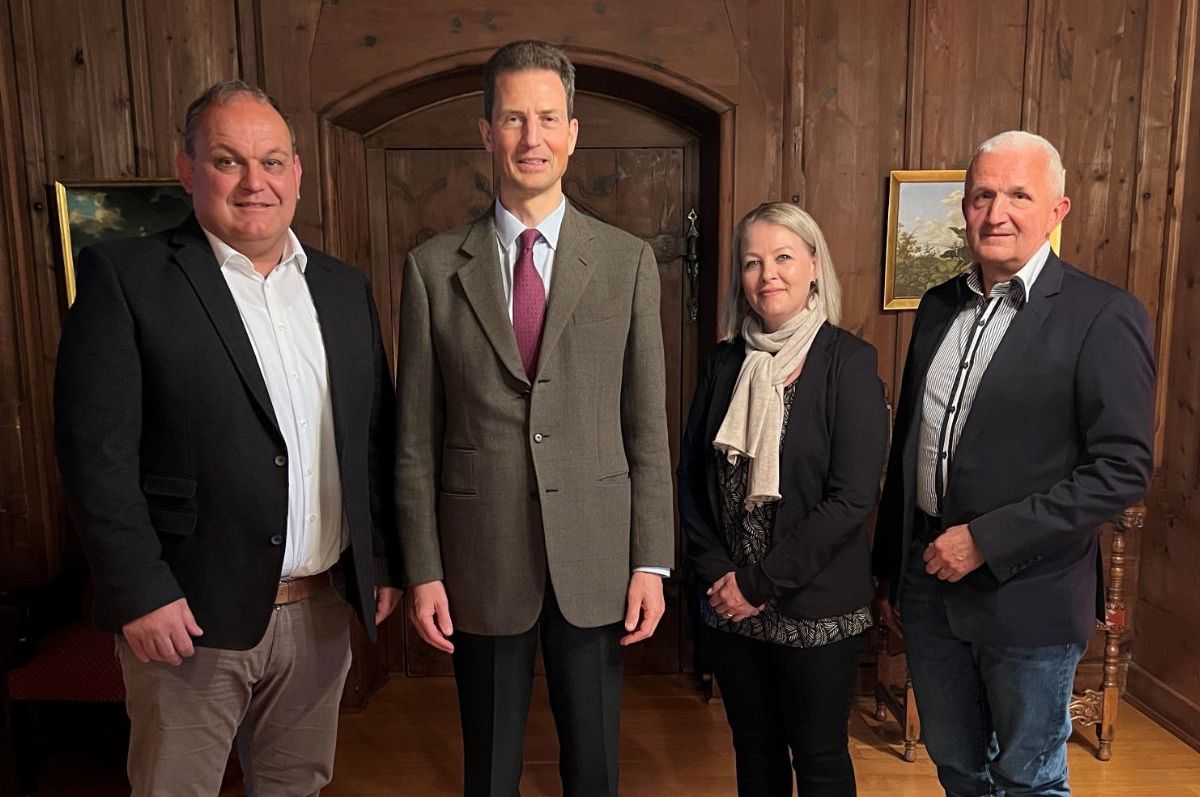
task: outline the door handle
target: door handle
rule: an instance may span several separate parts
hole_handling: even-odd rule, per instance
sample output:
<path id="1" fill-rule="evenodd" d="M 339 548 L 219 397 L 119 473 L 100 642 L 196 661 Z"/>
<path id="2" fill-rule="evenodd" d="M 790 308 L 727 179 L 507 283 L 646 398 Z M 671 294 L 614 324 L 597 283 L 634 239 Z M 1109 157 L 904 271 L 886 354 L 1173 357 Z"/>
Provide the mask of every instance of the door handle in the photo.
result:
<path id="1" fill-rule="evenodd" d="M 685 237 L 686 242 L 684 260 L 685 273 L 689 281 L 690 293 L 687 301 L 688 323 L 693 324 L 697 323 L 699 309 L 698 282 L 700 271 L 700 265 L 698 251 L 699 232 L 696 223 L 698 216 L 696 211 L 693 207 L 688 214 L 689 228 Z"/>

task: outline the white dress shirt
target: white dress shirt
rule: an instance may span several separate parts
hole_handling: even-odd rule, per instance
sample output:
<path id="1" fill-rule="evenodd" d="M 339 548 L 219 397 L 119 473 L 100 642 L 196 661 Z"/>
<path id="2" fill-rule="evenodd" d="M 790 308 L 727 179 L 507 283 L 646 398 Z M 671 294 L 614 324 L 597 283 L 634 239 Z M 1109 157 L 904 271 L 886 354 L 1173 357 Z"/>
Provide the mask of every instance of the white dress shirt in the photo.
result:
<path id="1" fill-rule="evenodd" d="M 513 308 L 513 275 L 519 248 L 517 239 L 527 227 L 497 200 L 494 213 L 497 242 L 502 274 L 502 283 L 508 316 L 511 323 Z M 565 195 L 557 208 L 535 226 L 540 235 L 533 248 L 533 259 L 535 268 L 541 277 L 549 303 L 551 280 L 561 227 L 567 204 Z M 670 576 L 670 568 L 638 567 L 634 572 L 649 572 L 664 577 Z"/>
<path id="2" fill-rule="evenodd" d="M 281 578 L 297 578 L 322 572 L 336 564 L 348 541 L 344 520 L 326 357 L 319 321 L 304 275 L 308 258 L 294 233 L 289 228 L 280 262 L 265 278 L 255 270 L 251 261 L 206 230 L 205 234 L 235 302 L 263 376 L 272 405 L 288 454 L 288 516 Z"/>

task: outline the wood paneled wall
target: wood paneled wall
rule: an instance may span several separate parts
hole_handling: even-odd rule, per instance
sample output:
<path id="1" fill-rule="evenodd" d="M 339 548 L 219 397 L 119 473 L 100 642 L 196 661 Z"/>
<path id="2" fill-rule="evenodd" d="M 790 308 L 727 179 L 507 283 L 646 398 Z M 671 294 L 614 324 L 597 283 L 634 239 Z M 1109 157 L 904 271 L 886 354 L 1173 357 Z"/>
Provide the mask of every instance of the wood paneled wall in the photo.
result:
<path id="1" fill-rule="evenodd" d="M 1134 692 L 1152 706 L 1156 695 L 1179 694 L 1187 708 L 1173 722 L 1200 737 L 1200 642 L 1200 605 L 1190 582 L 1200 563 L 1200 443 L 1196 263 L 1200 261 L 1200 111 L 1196 110 L 1196 0 L 994 0 L 988 3 L 930 0 L 669 0 L 655 3 L 514 0 L 500 6 L 423 0 L 397 5 L 380 0 L 183 0 L 0 0 L 0 580 L 5 584 L 46 581 L 61 569 L 65 540 L 50 444 L 50 384 L 62 304 L 46 185 L 53 180 L 170 176 L 185 104 L 214 80 L 242 76 L 274 94 L 293 118 L 306 175 L 295 228 L 302 239 L 371 269 L 376 199 L 364 195 L 365 174 L 385 166 L 365 153 L 359 135 L 395 116 L 396 91 L 419 78 L 476 65 L 503 41 L 532 35 L 564 43 L 580 63 L 623 69 L 721 113 L 724 152 L 719 238 L 724 252 L 729 224 L 764 198 L 795 198 L 822 222 L 846 290 L 845 324 L 879 347 L 881 373 L 895 395 L 913 317 L 880 311 L 886 183 L 890 168 L 962 168 L 976 143 L 999 130 L 1024 126 L 1047 135 L 1063 152 L 1074 207 L 1064 230 L 1064 253 L 1075 264 L 1135 292 L 1156 319 L 1160 378 L 1157 412 L 1159 476 L 1144 541 Z M 397 290 L 390 274 L 373 273 L 380 298 Z"/>
<path id="2" fill-rule="evenodd" d="M 1178 125 L 1172 167 L 1178 171 L 1175 191 L 1166 209 L 1168 224 L 1164 244 L 1165 260 L 1173 265 L 1160 275 L 1165 287 L 1160 316 L 1160 385 L 1164 395 L 1160 417 L 1162 463 L 1156 485 L 1147 501 L 1149 514 L 1142 544 L 1141 588 L 1138 606 L 1140 628 L 1134 646 L 1134 662 L 1129 674 L 1129 693 L 1140 706 L 1200 749 L 1200 591 L 1196 586 L 1196 573 L 1200 571 L 1200 314 L 1200 76 L 1194 56 L 1179 72 L 1180 83 L 1191 88 L 1177 108 Z M 1178 29 L 1182 52 L 1195 51 L 1200 11 L 1190 3 Z"/>

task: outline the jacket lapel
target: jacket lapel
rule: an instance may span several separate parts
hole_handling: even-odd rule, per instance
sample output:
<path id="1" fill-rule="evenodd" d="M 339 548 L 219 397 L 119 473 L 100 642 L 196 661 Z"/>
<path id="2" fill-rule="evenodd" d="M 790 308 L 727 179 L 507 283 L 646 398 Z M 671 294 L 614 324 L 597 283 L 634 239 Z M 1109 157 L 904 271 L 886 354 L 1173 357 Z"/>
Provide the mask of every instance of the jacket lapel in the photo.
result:
<path id="1" fill-rule="evenodd" d="M 234 365 L 252 398 L 277 435 L 281 434 L 278 425 L 262 373 L 234 299 L 215 259 L 207 239 L 193 216 L 176 231 L 172 239 L 172 245 L 177 247 L 173 257 L 192 286 L 222 341 Z"/>
<path id="2" fill-rule="evenodd" d="M 591 251 L 590 243 L 594 237 L 591 226 L 579 211 L 568 202 L 559 237 L 559 244 L 555 254 L 552 282 L 548 292 L 546 312 L 540 346 L 539 365 L 545 362 L 561 336 L 592 275 L 597 259 Z"/>
<path id="3" fill-rule="evenodd" d="M 505 302 L 493 212 L 489 210 L 487 214 L 476 221 L 460 248 L 468 260 L 456 273 L 468 301 L 487 337 L 500 360 L 515 379 L 528 383 L 517 347 L 512 323 L 508 316 Z"/>
<path id="4" fill-rule="evenodd" d="M 707 484 L 708 495 L 713 519 L 721 519 L 720 491 L 719 478 L 721 453 L 712 445 L 730 403 L 745 356 L 745 344 L 739 336 L 735 341 L 735 348 L 714 375 L 704 439 L 707 455 L 715 466 L 707 468 L 708 477 Z"/>
<path id="5" fill-rule="evenodd" d="M 356 317 L 352 310 L 359 295 L 351 281 L 338 279 L 326 259 L 318 253 L 310 251 L 304 274 L 317 315 L 325 351 L 337 450 L 340 458 L 348 424 L 345 415 L 349 402 L 342 400 L 354 385 L 354 376 L 348 371 L 354 364 L 355 347 L 353 338 L 359 327 L 344 320 Z"/>
<path id="6" fill-rule="evenodd" d="M 1005 382 L 1023 360 L 1052 307 L 1052 297 L 1060 292 L 1063 273 L 1061 261 L 1051 252 L 1030 293 L 1029 299 L 1018 311 L 1004 335 L 981 380 L 955 452 L 966 450 L 987 422 L 1005 422 L 1003 408 L 996 406 L 997 396 L 996 386 Z"/>
<path id="7" fill-rule="evenodd" d="M 913 361 L 906 365 L 905 372 L 912 376 L 912 384 L 903 386 L 912 393 L 907 398 L 907 418 L 896 417 L 896 426 L 904 423 L 905 433 L 903 441 L 892 441 L 903 446 L 903 467 L 905 483 L 914 485 L 917 461 L 917 445 L 920 429 L 924 390 L 926 376 L 935 354 L 963 303 L 967 289 L 964 277 L 958 277 L 943 297 L 940 293 L 927 294 L 928 298 L 918 316 L 918 321 L 908 355 Z"/>
<path id="8" fill-rule="evenodd" d="M 804 412 L 825 411 L 827 402 L 823 396 L 828 383 L 827 376 L 830 365 L 830 358 L 828 348 L 832 340 L 832 333 L 827 321 L 818 331 L 804 362 L 801 373 L 797 380 L 792 406 L 795 411 Z M 810 441 L 805 440 L 805 435 L 797 433 L 785 435 L 780 461 L 781 472 L 789 472 L 783 463 L 797 461 L 805 445 L 811 445 Z M 789 429 L 793 427 L 789 419 Z"/>

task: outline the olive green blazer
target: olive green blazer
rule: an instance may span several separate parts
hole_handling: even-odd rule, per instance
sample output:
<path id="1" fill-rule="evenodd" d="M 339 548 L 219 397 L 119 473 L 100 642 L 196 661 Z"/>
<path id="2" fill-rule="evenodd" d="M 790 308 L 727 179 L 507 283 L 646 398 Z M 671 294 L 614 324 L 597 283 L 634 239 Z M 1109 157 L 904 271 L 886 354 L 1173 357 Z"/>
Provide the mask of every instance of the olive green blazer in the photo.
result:
<path id="1" fill-rule="evenodd" d="M 530 629 L 540 613 L 548 573 L 564 616 L 575 626 L 592 627 L 622 620 L 629 577 L 635 566 L 674 566 L 672 486 L 666 422 L 659 278 L 655 259 L 647 243 L 567 207 L 555 256 L 537 371 L 532 381 L 524 373 L 504 297 L 493 213 L 427 241 L 410 252 L 405 268 L 400 315 L 396 496 L 406 584 L 443 579 L 455 628 L 476 634 L 509 635 Z"/>

